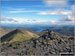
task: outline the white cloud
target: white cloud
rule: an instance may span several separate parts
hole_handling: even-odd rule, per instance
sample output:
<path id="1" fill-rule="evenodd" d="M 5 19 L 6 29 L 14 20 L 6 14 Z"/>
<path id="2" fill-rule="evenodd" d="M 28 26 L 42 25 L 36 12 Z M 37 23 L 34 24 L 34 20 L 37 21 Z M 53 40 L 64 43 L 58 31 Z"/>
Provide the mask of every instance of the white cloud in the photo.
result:
<path id="1" fill-rule="evenodd" d="M 60 10 L 56 10 L 54 11 L 42 12 L 38 13 L 41 15 L 71 15 L 73 13 L 70 11 L 66 11 Z"/>
<path id="2" fill-rule="evenodd" d="M 75 25 L 74 22 L 75 21 L 61 21 L 57 22 L 57 25 Z"/>
<path id="3" fill-rule="evenodd" d="M 13 24 L 37 24 L 41 22 L 45 22 L 45 20 L 36 20 L 34 19 L 30 20 L 32 19 L 28 20 L 30 19 L 20 18 L 11 18 L 1 17 L 0 21 L 1 20 L 0 22 L 2 23 Z"/>
<path id="4" fill-rule="evenodd" d="M 6 7 L 10 12 L 10 10 L 15 11 L 24 11 L 26 9 L 24 8 L 16 8 L 10 7 Z"/>
<path id="5" fill-rule="evenodd" d="M 72 8 L 73 15 L 72 16 L 75 21 L 75 5 L 73 5 Z"/>
<path id="6" fill-rule="evenodd" d="M 26 22 L 27 20 L 28 19 L 20 18 L 11 18 L 1 17 L 0 21 L 1 19 L 1 23 L 13 24 L 22 24 Z"/>
<path id="7" fill-rule="evenodd" d="M 75 21 L 75 17 L 72 15 L 68 15 L 68 20 L 73 21 Z"/>
<path id="8" fill-rule="evenodd" d="M 51 20 L 53 21 L 40 20 L 33 20 L 35 19 L 31 20 L 23 18 L 9 18 L 1 17 L 0 21 L 1 19 L 1 24 L 5 23 L 6 24 L 36 24 L 49 25 L 74 25 L 74 21 L 57 21 Z"/>
<path id="9" fill-rule="evenodd" d="M 40 22 L 39 23 L 39 24 L 46 25 L 75 25 L 74 22 L 75 21 L 53 21 L 52 19 L 52 21 Z"/>
<path id="10" fill-rule="evenodd" d="M 18 10 L 16 11 L 8 11 L 8 13 L 20 13 L 31 12 L 37 12 L 32 10 L 31 11 L 23 10 Z"/>
<path id="11" fill-rule="evenodd" d="M 60 20 L 67 21 L 75 21 L 75 9 L 74 11 L 75 5 L 72 5 L 72 14 L 66 15 L 69 17 L 65 18 L 64 18 Z"/>
<path id="12" fill-rule="evenodd" d="M 67 5 L 67 1 L 69 0 L 44 0 L 44 3 L 48 6 L 59 6 L 57 7 L 62 6 L 63 6 Z"/>
<path id="13" fill-rule="evenodd" d="M 41 10 L 33 10 L 21 9 L 12 9 L 6 12 L 9 13 L 20 13 L 31 12 L 41 12 Z"/>

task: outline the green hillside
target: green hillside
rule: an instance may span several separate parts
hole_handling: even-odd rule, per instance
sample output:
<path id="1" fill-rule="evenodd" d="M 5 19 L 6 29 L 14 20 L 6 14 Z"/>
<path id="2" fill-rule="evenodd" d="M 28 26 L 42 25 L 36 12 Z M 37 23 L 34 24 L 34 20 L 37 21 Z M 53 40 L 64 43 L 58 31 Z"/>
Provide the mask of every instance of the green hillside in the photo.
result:
<path id="1" fill-rule="evenodd" d="M 1 42 L 9 42 L 10 43 L 19 41 L 20 42 L 28 40 L 35 37 L 37 37 L 39 36 L 34 33 L 30 32 L 26 30 L 18 29 L 14 30 L 13 31 L 6 34 L 2 37 L 1 38 Z"/>
<path id="2" fill-rule="evenodd" d="M 13 39 L 11 40 L 10 41 L 10 42 L 21 41 L 25 41 L 35 37 L 37 37 L 39 36 L 33 33 L 28 31 L 23 31 L 25 32 L 19 32 L 13 35 Z"/>

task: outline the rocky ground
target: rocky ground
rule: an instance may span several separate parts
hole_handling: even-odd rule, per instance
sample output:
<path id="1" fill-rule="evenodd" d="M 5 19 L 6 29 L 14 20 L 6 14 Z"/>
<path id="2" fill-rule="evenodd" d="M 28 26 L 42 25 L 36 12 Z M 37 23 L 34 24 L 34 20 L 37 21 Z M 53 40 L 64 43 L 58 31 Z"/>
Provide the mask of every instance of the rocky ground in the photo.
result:
<path id="1" fill-rule="evenodd" d="M 4 44 L 0 45 L 1 50 L 0 54 L 1 52 L 1 55 L 22 55 L 20 56 L 25 55 L 59 55 L 61 53 L 75 53 L 74 41 L 74 37 L 70 36 L 65 36 L 58 33 L 56 33 L 52 31 L 49 31 L 43 34 L 38 38 L 34 38 L 28 41 L 24 42 L 18 42 L 10 44 Z"/>

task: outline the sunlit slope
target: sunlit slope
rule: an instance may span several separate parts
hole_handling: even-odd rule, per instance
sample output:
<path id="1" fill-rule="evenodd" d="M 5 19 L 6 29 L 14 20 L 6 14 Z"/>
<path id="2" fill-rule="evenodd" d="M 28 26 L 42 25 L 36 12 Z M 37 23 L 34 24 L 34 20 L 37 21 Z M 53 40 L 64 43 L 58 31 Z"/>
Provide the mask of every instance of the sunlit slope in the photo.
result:
<path id="1" fill-rule="evenodd" d="M 1 38 L 1 42 L 12 42 L 21 41 L 19 42 L 24 41 L 25 41 L 35 37 L 37 37 L 39 36 L 34 33 L 30 32 L 26 30 L 25 30 L 16 29 L 8 33 L 2 37 Z"/>

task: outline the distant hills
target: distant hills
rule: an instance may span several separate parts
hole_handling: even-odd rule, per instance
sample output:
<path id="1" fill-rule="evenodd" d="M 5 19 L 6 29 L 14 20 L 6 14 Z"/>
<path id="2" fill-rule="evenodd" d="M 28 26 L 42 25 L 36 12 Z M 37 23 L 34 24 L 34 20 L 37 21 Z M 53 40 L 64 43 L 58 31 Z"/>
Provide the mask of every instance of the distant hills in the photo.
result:
<path id="1" fill-rule="evenodd" d="M 55 27 L 47 29 L 41 31 L 40 33 L 38 31 L 38 34 L 44 33 L 45 32 L 49 30 L 51 30 L 55 32 L 57 32 L 64 35 L 70 36 L 74 36 L 74 27 Z"/>
<path id="2" fill-rule="evenodd" d="M 13 26 L 9 27 L 1 27 L 5 30 L 0 30 L 1 32 L 0 36 L 9 31 L 15 29 L 23 29 L 27 30 L 31 32 L 38 33 L 43 31 L 54 30 L 52 31 L 60 33 L 64 35 L 69 35 L 74 36 L 74 26 L 69 26 L 71 25 L 67 26 L 60 26 L 56 25 L 52 26 L 48 25 L 32 25 L 28 26 L 26 25 L 22 27 L 15 27 L 17 26 L 11 27 Z M 25 27 L 26 26 L 28 27 Z M 8 30 L 8 31 L 7 32 L 7 30 Z"/>
<path id="3" fill-rule="evenodd" d="M 46 32 L 47 31 L 51 30 L 55 32 L 57 32 L 64 35 L 70 36 L 74 36 L 74 27 L 48 27 L 50 28 L 43 30 L 45 29 L 40 30 L 40 26 L 39 29 L 35 27 L 36 28 L 27 29 L 21 28 L 15 29 L 17 28 L 0 28 L 0 31 L 1 35 L 0 33 L 1 42 L 9 42 L 22 41 L 28 40 L 32 38 L 40 36 Z M 38 32 L 36 32 L 37 29 Z"/>
<path id="4" fill-rule="evenodd" d="M 74 27 L 62 27 L 64 28 L 59 28 L 51 29 L 55 32 L 57 32 L 63 34 L 63 35 L 74 36 Z"/>

